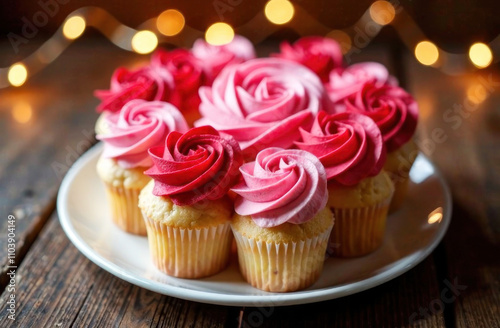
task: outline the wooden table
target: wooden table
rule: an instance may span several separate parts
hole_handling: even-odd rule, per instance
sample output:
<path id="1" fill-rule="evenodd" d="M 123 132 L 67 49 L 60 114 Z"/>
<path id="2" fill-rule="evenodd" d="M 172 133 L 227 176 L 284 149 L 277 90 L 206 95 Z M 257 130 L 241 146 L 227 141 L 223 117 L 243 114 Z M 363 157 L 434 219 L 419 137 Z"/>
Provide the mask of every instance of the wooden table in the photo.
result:
<path id="1" fill-rule="evenodd" d="M 55 209 L 56 195 L 63 175 L 75 159 L 94 143 L 93 128 L 97 115 L 94 110 L 98 101 L 92 95 L 94 88 L 107 88 L 112 71 L 119 65 L 132 66 L 148 59 L 121 50 L 102 40 L 83 39 L 74 44 L 46 69 L 28 81 L 24 87 L 0 90 L 0 227 L 1 274 L 0 279 L 0 328 L 14 324 L 8 317 L 9 284 L 7 251 L 8 243 L 8 215 L 15 215 L 16 315 L 15 327 L 87 327 L 100 326 L 141 327 L 145 326 L 180 327 L 405 327 L 416 325 L 422 327 L 500 327 L 500 76 L 497 65 L 473 74 L 454 77 L 417 63 L 407 50 L 387 45 L 369 46 L 353 57 L 353 61 L 374 60 L 384 63 L 416 97 L 422 110 L 418 136 L 424 151 L 443 171 L 452 190 L 454 202 L 451 226 L 443 241 L 432 254 L 410 271 L 391 281 L 367 291 L 339 299 L 313 304 L 271 308 L 230 307 L 203 304 L 161 295 L 135 286 L 113 276 L 91 262 L 74 247 L 61 229 Z M 456 298 L 444 293 L 451 284 L 456 286 Z M 435 140 L 436 128 L 447 140 Z M 269 46 L 261 46 L 261 54 L 269 53 Z"/>

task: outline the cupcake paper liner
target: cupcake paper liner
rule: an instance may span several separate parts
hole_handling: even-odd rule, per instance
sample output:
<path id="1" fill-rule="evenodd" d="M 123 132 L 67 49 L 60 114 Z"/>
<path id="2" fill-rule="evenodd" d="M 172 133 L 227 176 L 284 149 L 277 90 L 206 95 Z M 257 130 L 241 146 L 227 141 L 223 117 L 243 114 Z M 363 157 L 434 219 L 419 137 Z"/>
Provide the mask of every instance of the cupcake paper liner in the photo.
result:
<path id="1" fill-rule="evenodd" d="M 335 226 L 332 230 L 329 245 L 328 253 L 340 257 L 355 257 L 367 254 L 379 248 L 383 242 L 387 215 L 391 198 L 385 200 L 374 205 L 360 208 L 331 208 L 334 213 L 335 221 Z"/>
<path id="2" fill-rule="evenodd" d="M 160 271 L 168 275 L 183 278 L 200 278 L 212 275 L 219 272 L 225 268 L 228 262 L 231 246 L 232 238 L 229 221 L 215 226 L 197 229 L 191 229 L 172 227 L 160 222 L 151 219 L 144 215 L 144 219 L 147 227 L 149 245 L 153 262 Z"/>
<path id="3" fill-rule="evenodd" d="M 138 207 L 138 199 L 141 189 L 129 189 L 122 187 L 115 187 L 111 184 L 105 183 L 106 188 L 106 192 L 108 196 L 113 222 L 124 231 L 134 234 L 145 236 L 147 235 L 146 228 L 140 209 Z"/>
<path id="4" fill-rule="evenodd" d="M 237 244 L 238 256 L 240 270 L 244 278 L 253 286 L 264 291 L 277 292 L 290 292 L 306 288 L 313 284 L 320 276 L 323 266 L 326 249 L 331 230 L 331 226 L 329 229 L 317 236 L 302 241 L 287 243 L 266 242 L 253 238 L 249 238 L 233 229 L 233 233 Z"/>

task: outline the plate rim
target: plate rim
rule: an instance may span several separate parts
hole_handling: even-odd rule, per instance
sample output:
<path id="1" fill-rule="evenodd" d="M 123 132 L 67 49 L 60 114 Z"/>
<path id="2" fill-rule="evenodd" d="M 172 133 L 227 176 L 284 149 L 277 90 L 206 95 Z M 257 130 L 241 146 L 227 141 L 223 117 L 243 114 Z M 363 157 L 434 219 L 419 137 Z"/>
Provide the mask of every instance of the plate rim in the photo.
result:
<path id="1" fill-rule="evenodd" d="M 340 285 L 313 290 L 307 290 L 289 293 L 274 293 L 254 295 L 243 294 L 237 295 L 222 293 L 216 293 L 166 284 L 159 282 L 153 282 L 130 273 L 100 255 L 81 237 L 73 227 L 67 205 L 68 190 L 82 167 L 94 157 L 96 152 L 101 151 L 103 144 L 99 142 L 86 151 L 70 168 L 63 179 L 57 195 L 57 209 L 59 220 L 64 232 L 76 248 L 92 262 L 113 275 L 121 279 L 138 286 L 158 293 L 187 300 L 219 305 L 234 306 L 281 306 L 313 303 L 342 297 L 361 292 L 383 284 L 407 272 L 425 259 L 440 243 L 447 231 L 451 221 L 452 207 L 452 199 L 450 190 L 441 172 L 429 158 L 422 153 L 418 154 L 433 167 L 434 173 L 442 187 L 445 201 L 443 208 L 442 228 L 439 229 L 436 236 L 428 246 L 409 264 L 402 261 L 391 268 L 359 281 Z M 416 254 L 411 253 L 402 259 Z"/>

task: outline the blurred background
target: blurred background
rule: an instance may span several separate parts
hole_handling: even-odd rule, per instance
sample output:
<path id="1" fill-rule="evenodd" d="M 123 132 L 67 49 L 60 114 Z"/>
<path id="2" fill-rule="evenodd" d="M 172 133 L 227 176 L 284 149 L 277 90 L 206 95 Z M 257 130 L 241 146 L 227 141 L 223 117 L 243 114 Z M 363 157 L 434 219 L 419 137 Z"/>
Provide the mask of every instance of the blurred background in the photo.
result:
<path id="1" fill-rule="evenodd" d="M 393 47 L 404 45 L 422 65 L 432 66 L 449 74 L 460 74 L 478 68 L 484 68 L 495 62 L 500 55 L 500 22 L 498 18 L 500 6 L 497 0 L 415 0 L 371 1 L 325 0 L 309 1 L 263 0 L 161 1 L 155 0 L 146 2 L 137 0 L 119 1 L 73 0 L 41 0 L 37 1 L 2 1 L 0 12 L 0 87 L 23 84 L 25 80 L 52 62 L 77 38 L 107 40 L 121 48 L 143 54 L 152 52 L 159 44 L 168 47 L 190 47 L 196 38 L 205 37 L 212 43 L 223 43 L 229 41 L 233 32 L 244 35 L 257 45 L 270 40 L 295 39 L 304 35 L 324 35 L 339 41 L 348 61 L 351 55 L 356 54 L 373 41 Z M 8 78 L 9 71 L 13 80 Z"/>

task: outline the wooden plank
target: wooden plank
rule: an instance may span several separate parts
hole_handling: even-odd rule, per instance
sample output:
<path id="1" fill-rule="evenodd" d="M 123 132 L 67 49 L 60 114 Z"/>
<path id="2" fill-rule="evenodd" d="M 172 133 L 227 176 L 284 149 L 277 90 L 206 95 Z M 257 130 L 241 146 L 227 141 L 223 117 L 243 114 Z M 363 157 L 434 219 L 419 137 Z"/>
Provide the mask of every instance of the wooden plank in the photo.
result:
<path id="1" fill-rule="evenodd" d="M 432 305 L 437 297 L 429 292 L 438 288 L 435 269 L 432 257 L 428 257 L 425 261 L 400 277 L 380 286 L 361 293 L 334 300 L 311 304 L 285 307 L 246 307 L 239 327 L 392 327 L 406 327 L 416 325 L 420 327 L 444 327 L 444 320 L 440 310 L 432 310 Z"/>
<path id="2" fill-rule="evenodd" d="M 421 66 L 413 58 L 407 57 L 406 64 L 409 70 L 409 75 L 413 76 L 410 87 L 417 99 L 421 99 L 422 122 L 420 126 L 420 140 L 425 153 L 441 168 L 453 192 L 454 210 L 452 222 L 444 241 L 447 260 L 445 279 L 455 285 L 459 285 L 459 295 L 454 299 L 451 322 L 458 327 L 500 327 L 500 235 L 500 156 L 498 150 L 500 143 L 500 114 L 498 106 L 500 99 L 500 74 L 497 65 L 485 70 L 461 76 L 448 76 L 434 69 Z"/>
<path id="3" fill-rule="evenodd" d="M 7 262 L 7 217 L 12 214 L 15 218 L 16 263 L 19 264 L 55 206 L 55 199 L 59 184 L 66 171 L 79 156 L 94 143 L 93 129 L 97 114 L 94 109 L 98 101 L 92 95 L 94 89 L 107 87 L 112 72 L 119 64 L 134 64 L 138 57 L 124 52 L 105 43 L 82 41 L 68 49 L 55 63 L 32 78 L 21 89 L 12 88 L 1 90 L 0 117 L 0 185 L 5 187 L 0 189 L 0 281 L 0 291 L 4 287 L 7 279 L 5 273 Z M 101 65 L 95 65 L 94 61 L 88 60 L 99 53 Z"/>
<path id="4" fill-rule="evenodd" d="M 114 277 L 88 260 L 72 245 L 63 232 L 55 214 L 48 223 L 16 272 L 17 284 L 15 294 L 17 302 L 16 324 L 19 328 L 35 326 L 42 327 L 105 327 L 109 326 L 126 327 L 224 327 L 231 308 L 186 301 L 170 297 L 146 290 Z M 7 313 L 7 301 L 10 294 L 6 289 L 0 298 L 0 313 Z M 5 314 L 0 319 L 0 327 L 6 327 L 12 323 Z"/>

